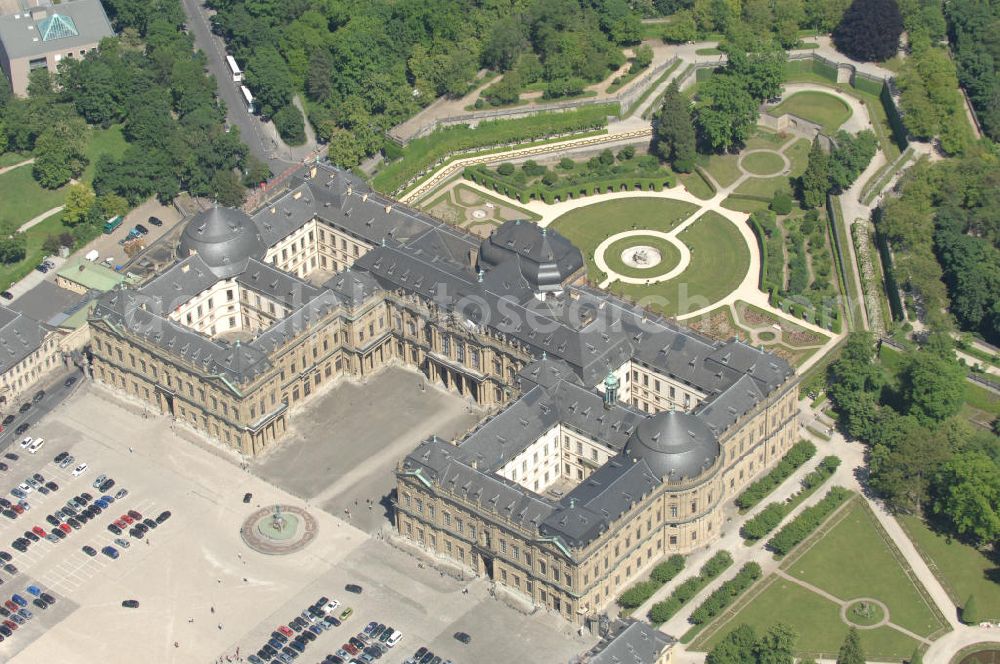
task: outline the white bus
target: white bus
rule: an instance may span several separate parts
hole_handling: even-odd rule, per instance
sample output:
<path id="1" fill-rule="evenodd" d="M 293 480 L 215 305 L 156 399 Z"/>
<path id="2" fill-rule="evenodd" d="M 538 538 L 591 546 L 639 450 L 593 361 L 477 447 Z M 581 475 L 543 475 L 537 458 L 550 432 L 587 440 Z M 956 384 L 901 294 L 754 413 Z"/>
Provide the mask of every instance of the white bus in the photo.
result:
<path id="1" fill-rule="evenodd" d="M 230 54 L 226 56 L 227 63 L 231 73 L 233 82 L 242 82 L 243 78 L 243 74 L 235 60 Z"/>
<path id="2" fill-rule="evenodd" d="M 248 113 L 254 113 L 254 98 L 249 90 L 246 86 L 240 85 L 241 91 L 246 104 Z"/>

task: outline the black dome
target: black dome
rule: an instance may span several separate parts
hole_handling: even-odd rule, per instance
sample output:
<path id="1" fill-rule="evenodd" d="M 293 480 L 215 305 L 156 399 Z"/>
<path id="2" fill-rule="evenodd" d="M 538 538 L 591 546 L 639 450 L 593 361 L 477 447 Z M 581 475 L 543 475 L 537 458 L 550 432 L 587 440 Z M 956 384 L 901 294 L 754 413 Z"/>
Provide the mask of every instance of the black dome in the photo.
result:
<path id="1" fill-rule="evenodd" d="M 718 440 L 712 431 L 697 417 L 681 411 L 665 411 L 649 416 L 640 422 L 626 444 L 624 453 L 634 460 L 644 459 L 656 476 L 672 478 L 676 480 L 693 478 L 699 475 L 715 462 L 721 450 Z"/>
<path id="2" fill-rule="evenodd" d="M 505 222 L 481 244 L 479 254 L 481 268 L 489 269 L 516 257 L 520 257 L 520 270 L 535 292 L 559 291 L 566 279 L 582 268 L 584 263 L 581 252 L 565 237 L 553 231 L 541 228 L 531 222 L 518 220 Z"/>
<path id="3" fill-rule="evenodd" d="M 245 267 L 248 258 L 262 259 L 266 249 L 257 227 L 249 216 L 241 210 L 224 207 L 215 206 L 211 208 L 200 212 L 190 219 L 184 229 L 177 250 L 178 257 L 184 258 L 196 253 L 211 269 L 213 273 L 220 278 L 228 278 L 240 273 Z"/>

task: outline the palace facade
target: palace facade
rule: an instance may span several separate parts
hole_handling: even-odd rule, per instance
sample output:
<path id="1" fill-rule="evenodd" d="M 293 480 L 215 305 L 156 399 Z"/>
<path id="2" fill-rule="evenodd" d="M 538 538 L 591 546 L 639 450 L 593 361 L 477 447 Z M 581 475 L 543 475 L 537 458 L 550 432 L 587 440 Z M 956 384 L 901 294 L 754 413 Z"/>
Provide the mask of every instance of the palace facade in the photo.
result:
<path id="1" fill-rule="evenodd" d="M 798 380 L 787 362 L 738 340 L 712 340 L 585 284 L 583 255 L 563 237 L 529 222 L 506 222 L 484 240 L 378 195 L 349 174 L 320 163 L 295 175 L 287 191 L 251 215 L 217 206 L 193 217 L 185 227 L 173 266 L 139 286 L 123 285 L 100 297 L 91 316 L 94 377 L 247 454 L 257 454 L 283 436 L 298 409 L 327 384 L 343 376 L 363 377 L 392 362 L 416 367 L 432 381 L 496 411 L 460 440 L 426 439 L 397 466 L 396 525 L 401 536 L 575 622 L 588 621 L 659 558 L 709 545 L 723 529 L 723 505 L 774 464 L 794 442 Z"/>

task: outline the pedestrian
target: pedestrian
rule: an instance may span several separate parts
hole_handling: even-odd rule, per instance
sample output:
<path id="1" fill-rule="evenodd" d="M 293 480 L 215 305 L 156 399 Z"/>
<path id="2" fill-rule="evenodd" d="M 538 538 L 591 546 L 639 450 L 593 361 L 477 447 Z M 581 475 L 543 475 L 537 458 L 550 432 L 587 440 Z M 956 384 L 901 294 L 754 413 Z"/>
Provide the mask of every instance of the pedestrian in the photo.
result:
<path id="1" fill-rule="evenodd" d="M 221 632 L 222 628 L 222 624 L 220 622 L 218 625 L 218 628 Z"/>
<path id="2" fill-rule="evenodd" d="M 129 450 L 130 451 L 128 452 L 133 453 L 133 449 L 130 445 Z"/>
<path id="3" fill-rule="evenodd" d="M 177 648 L 179 647 L 179 644 L 176 640 L 174 643 L 174 647 Z"/>
<path id="4" fill-rule="evenodd" d="M 215 613 L 214 606 L 211 606 L 210 608 L 210 612 L 213 614 Z"/>

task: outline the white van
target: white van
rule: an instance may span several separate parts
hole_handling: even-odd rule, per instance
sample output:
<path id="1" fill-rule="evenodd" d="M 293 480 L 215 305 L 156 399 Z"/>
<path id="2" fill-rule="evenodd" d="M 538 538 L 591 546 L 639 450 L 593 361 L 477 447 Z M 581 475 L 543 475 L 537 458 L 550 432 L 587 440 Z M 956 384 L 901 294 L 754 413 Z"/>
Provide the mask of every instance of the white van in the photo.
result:
<path id="1" fill-rule="evenodd" d="M 34 454 L 43 447 L 45 442 L 43 438 L 40 438 L 33 441 L 27 450 L 30 454 Z"/>
<path id="2" fill-rule="evenodd" d="M 99 257 L 99 253 L 97 249 L 92 249 L 84 256 L 85 260 L 92 262 L 96 261 Z"/>
<path id="3" fill-rule="evenodd" d="M 386 645 L 391 648 L 395 646 L 402 639 L 403 635 L 399 630 L 395 630 L 391 635 L 386 641 Z"/>

